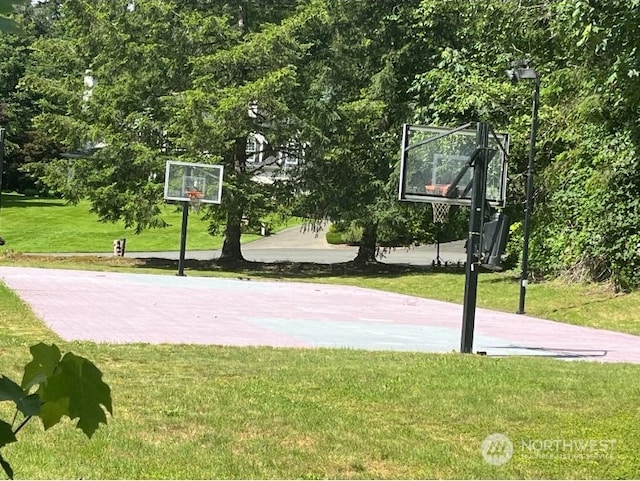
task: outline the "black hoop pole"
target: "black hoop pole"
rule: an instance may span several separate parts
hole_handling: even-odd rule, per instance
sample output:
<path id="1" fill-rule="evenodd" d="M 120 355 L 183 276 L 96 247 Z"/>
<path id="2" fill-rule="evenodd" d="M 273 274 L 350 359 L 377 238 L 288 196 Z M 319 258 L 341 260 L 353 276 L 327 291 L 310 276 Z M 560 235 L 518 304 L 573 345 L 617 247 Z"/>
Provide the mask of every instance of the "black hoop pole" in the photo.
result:
<path id="1" fill-rule="evenodd" d="M 483 221 L 484 206 L 486 194 L 486 183 L 488 156 L 489 125 L 485 123 L 477 123 L 477 129 L 476 140 L 478 155 L 474 154 L 472 195 L 467 248 L 466 274 L 464 298 L 462 331 L 461 340 L 461 353 L 472 353 L 477 295 L 478 273 Z"/>
<path id="2" fill-rule="evenodd" d="M 187 201 L 183 201 L 182 204 L 183 209 L 182 214 L 181 238 L 180 245 L 180 252 L 178 266 L 178 276 L 185 276 L 184 271 L 185 254 L 186 250 L 187 228 L 188 224 L 189 202 Z"/>

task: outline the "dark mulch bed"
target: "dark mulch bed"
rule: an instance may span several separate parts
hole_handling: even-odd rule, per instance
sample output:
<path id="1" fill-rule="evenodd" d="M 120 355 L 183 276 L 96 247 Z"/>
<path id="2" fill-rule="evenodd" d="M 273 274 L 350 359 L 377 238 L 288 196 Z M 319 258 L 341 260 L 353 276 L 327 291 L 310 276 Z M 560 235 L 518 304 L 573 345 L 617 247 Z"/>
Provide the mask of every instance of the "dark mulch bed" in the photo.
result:
<path id="1" fill-rule="evenodd" d="M 274 276 L 293 277 L 365 275 L 393 275 L 413 273 L 440 271 L 447 271 L 464 272 L 464 265 L 450 265 L 437 267 L 402 264 L 389 264 L 382 262 L 357 262 L 353 261 L 329 264 L 308 262 L 261 262 L 245 261 L 223 262 L 216 260 L 203 261 L 191 260 L 185 260 L 184 270 L 234 272 L 241 274 L 260 274 L 264 276 Z M 138 260 L 146 267 L 165 269 L 178 269 L 178 262 L 165 259 L 150 258 Z"/>
<path id="2" fill-rule="evenodd" d="M 191 272 L 225 272 L 274 278 L 283 277 L 296 278 L 330 276 L 373 275 L 398 275 L 414 273 L 441 272 L 464 272 L 464 265 L 458 264 L 435 266 L 423 266 L 404 264 L 393 264 L 381 262 L 361 262 L 353 261 L 337 263 L 289 262 L 256 262 L 243 260 L 239 261 L 202 260 L 186 259 L 184 265 L 185 273 Z M 0 260 L 8 264 L 38 267 L 74 267 L 82 269 L 84 265 L 101 268 L 116 267 L 147 268 L 171 271 L 178 271 L 178 261 L 160 258 L 137 259 L 122 257 L 87 256 L 65 255 L 61 256 L 29 255 L 6 252 L 0 256 Z"/>

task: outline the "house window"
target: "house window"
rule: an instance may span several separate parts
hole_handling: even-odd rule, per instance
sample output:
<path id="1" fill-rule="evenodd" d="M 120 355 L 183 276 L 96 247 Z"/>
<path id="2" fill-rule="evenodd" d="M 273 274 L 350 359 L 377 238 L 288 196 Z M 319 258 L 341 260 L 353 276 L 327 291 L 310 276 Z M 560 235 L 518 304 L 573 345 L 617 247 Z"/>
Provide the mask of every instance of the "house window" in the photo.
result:
<path id="1" fill-rule="evenodd" d="M 87 69 L 83 78 L 85 89 L 83 93 L 83 101 L 88 102 L 92 95 L 95 84 L 95 80 L 90 69 Z"/>
<path id="2" fill-rule="evenodd" d="M 297 158 L 298 157 L 292 156 L 290 152 L 278 152 L 278 163 L 282 165 L 289 166 L 299 165 L 298 164 L 299 162 Z"/>
<path id="3" fill-rule="evenodd" d="M 283 151 L 278 152 L 278 163 L 286 168 L 286 167 L 290 167 L 297 166 L 303 161 L 304 155 L 304 146 L 301 146 L 297 143 L 290 142 L 284 147 Z"/>
<path id="4" fill-rule="evenodd" d="M 258 143 L 254 134 L 250 134 L 247 140 L 246 148 L 247 162 L 253 163 L 257 161 L 258 154 Z"/>
<path id="5" fill-rule="evenodd" d="M 261 134 L 255 133 L 251 133 L 247 139 L 246 149 L 247 163 L 259 163 L 263 162 L 263 157 L 266 144 L 266 139 Z"/>

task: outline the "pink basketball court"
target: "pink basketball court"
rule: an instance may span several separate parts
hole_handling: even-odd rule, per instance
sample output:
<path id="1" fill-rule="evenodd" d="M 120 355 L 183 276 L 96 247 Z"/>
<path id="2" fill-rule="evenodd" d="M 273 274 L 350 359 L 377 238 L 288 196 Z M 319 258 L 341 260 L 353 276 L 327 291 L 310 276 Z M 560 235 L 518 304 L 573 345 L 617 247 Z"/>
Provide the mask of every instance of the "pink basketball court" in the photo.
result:
<path id="1" fill-rule="evenodd" d="M 104 343 L 182 343 L 239 346 L 263 346 L 309 348 L 339 348 L 428 352 L 459 352 L 462 317 L 462 305 L 354 287 L 305 283 L 80 271 L 10 267 L 0 267 L 0 279 L 26 302 L 43 322 L 65 340 L 83 340 Z M 545 356 L 564 359 L 640 363 L 640 337 L 626 334 L 577 326 L 513 314 L 477 309 L 473 352 L 482 351 L 494 356 Z"/>

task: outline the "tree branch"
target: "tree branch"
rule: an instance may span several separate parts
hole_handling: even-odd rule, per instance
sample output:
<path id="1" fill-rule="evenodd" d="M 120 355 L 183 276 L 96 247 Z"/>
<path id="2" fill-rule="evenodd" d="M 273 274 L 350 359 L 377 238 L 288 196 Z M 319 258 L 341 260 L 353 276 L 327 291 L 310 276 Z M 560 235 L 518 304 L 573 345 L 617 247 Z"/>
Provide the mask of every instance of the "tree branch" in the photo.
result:
<path id="1" fill-rule="evenodd" d="M 27 423 L 32 417 L 33 416 L 27 416 L 14 431 L 14 435 L 16 435 Z"/>

